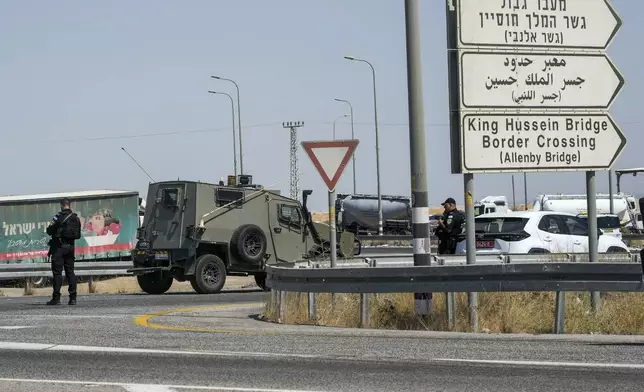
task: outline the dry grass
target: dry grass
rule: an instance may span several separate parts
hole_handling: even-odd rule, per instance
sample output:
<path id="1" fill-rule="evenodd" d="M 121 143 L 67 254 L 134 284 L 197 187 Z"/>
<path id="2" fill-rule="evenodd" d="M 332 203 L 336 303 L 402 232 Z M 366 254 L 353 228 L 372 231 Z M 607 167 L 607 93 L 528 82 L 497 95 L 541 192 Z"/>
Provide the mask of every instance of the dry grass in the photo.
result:
<path id="1" fill-rule="evenodd" d="M 33 296 L 35 292 L 35 290 L 31 284 L 26 284 L 25 282 L 25 285 L 23 295 L 26 296 Z"/>
<path id="2" fill-rule="evenodd" d="M 113 279 L 99 280 L 95 278 L 93 290 L 90 290 L 88 283 L 79 283 L 77 289 L 79 294 L 123 294 L 140 293 L 142 292 L 134 277 L 120 277 Z M 50 296 L 53 288 L 48 287 L 32 289 L 28 295 L 23 288 L 11 288 L 3 289 L 5 296 L 9 296 L 13 297 L 26 295 L 43 296 Z M 238 289 L 252 287 L 257 288 L 253 277 L 244 277 L 228 276 L 226 282 L 225 289 Z M 172 286 L 168 292 L 194 292 L 189 282 L 182 282 L 174 281 Z M 62 289 L 63 295 L 65 295 L 68 286 L 65 284 Z"/>
<path id="3" fill-rule="evenodd" d="M 481 331 L 496 333 L 522 333 L 535 334 L 552 333 L 554 323 L 555 293 L 479 293 L 479 326 Z M 583 292 L 566 293 L 565 333 L 634 334 L 644 334 L 644 293 L 603 293 L 599 314 L 595 317 L 590 310 L 590 294 Z M 414 314 L 413 294 L 380 294 L 371 297 L 371 314 L 370 327 L 380 329 L 419 330 L 449 331 L 445 307 L 445 294 L 434 293 L 434 311 L 429 317 L 421 318 Z M 332 308 L 329 294 L 317 294 L 317 319 L 314 323 L 308 320 L 308 298 L 306 294 L 288 293 L 287 298 L 286 316 L 282 323 L 295 324 L 311 324 L 341 327 L 359 327 L 359 294 L 336 294 L 336 305 Z M 467 293 L 458 293 L 457 298 L 457 322 L 454 331 L 468 332 Z M 279 314 L 277 306 L 267 297 L 264 315 L 267 320 L 276 322 Z"/>

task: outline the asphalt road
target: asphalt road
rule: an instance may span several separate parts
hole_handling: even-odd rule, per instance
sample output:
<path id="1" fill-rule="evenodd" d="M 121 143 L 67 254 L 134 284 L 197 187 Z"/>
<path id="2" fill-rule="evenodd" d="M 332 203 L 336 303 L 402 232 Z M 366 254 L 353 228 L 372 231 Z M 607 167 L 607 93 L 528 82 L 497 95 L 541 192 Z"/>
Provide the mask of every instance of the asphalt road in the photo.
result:
<path id="1" fill-rule="evenodd" d="M 281 326 L 256 320 L 264 293 L 256 292 L 228 292 L 217 295 L 175 294 L 158 296 L 138 295 L 80 296 L 78 307 L 42 305 L 48 298 L 0 298 L 0 391 L 186 391 L 206 390 L 229 391 L 352 391 L 538 391 L 553 390 L 580 391 L 612 391 L 639 390 L 644 382 L 644 338 L 631 337 L 527 336 L 470 335 L 426 332 L 357 330 L 300 326 Z"/>

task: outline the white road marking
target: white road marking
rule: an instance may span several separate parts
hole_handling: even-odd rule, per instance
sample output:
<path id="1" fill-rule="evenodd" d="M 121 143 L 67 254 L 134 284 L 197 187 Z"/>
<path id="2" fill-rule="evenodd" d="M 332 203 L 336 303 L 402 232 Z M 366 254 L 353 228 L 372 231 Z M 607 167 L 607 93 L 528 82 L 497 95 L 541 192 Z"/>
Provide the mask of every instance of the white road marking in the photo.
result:
<path id="1" fill-rule="evenodd" d="M 178 390 L 170 388 L 166 386 L 154 385 L 127 385 L 122 387 L 128 392 L 175 392 Z"/>
<path id="2" fill-rule="evenodd" d="M 0 330 L 15 330 L 20 329 L 35 328 L 35 326 L 0 326 Z"/>
<path id="3" fill-rule="evenodd" d="M 181 385 L 144 384 L 135 384 L 108 382 L 84 381 L 52 380 L 40 379 L 0 378 L 0 382 L 56 384 L 71 385 L 98 386 L 114 386 L 121 387 L 130 392 L 136 392 L 140 391 L 151 392 L 172 392 L 176 390 L 181 390 L 190 389 L 194 390 L 217 391 L 246 392 L 316 392 L 311 390 L 276 389 L 256 388 L 231 387 L 221 386 L 203 386 Z"/>
<path id="4" fill-rule="evenodd" d="M 244 357 L 285 358 L 316 359 L 332 359 L 377 360 L 378 356 L 360 357 L 338 357 L 308 354 L 286 353 L 246 352 L 224 351 L 190 351 L 111 347 L 47 344 L 37 343 L 5 342 L 0 341 L 0 350 L 39 351 L 107 353 L 124 353 L 153 354 L 199 356 Z M 644 369 L 644 364 L 577 362 L 564 362 L 504 360 L 461 359 L 457 358 L 427 358 L 428 361 L 437 362 L 513 365 L 539 367 L 595 368 Z"/>
<path id="5" fill-rule="evenodd" d="M 200 355 L 205 356 L 260 357 L 272 357 L 301 358 L 318 359 L 323 357 L 314 355 L 302 354 L 278 353 L 246 352 L 222 351 L 191 351 L 169 350 L 134 348 L 104 347 L 92 346 L 64 345 L 32 343 L 8 342 L 0 342 L 0 350 L 42 351 L 82 352 L 103 353 L 128 353 L 151 354 L 182 355 L 195 356 Z"/>
<path id="6" fill-rule="evenodd" d="M 3 313 L 3 317 L 10 318 L 24 318 L 47 319 L 115 319 L 130 318 L 138 315 L 138 313 L 127 314 L 117 315 L 52 315 L 30 314 L 9 314 Z"/>
<path id="7" fill-rule="evenodd" d="M 430 361 L 460 363 L 485 364 L 518 365 L 522 366 L 543 367 L 555 367 L 578 368 L 611 368 L 634 369 L 644 369 L 644 364 L 612 363 L 577 362 L 536 361 L 506 360 L 489 360 L 467 359 L 438 358 L 434 359 L 430 359 Z"/>

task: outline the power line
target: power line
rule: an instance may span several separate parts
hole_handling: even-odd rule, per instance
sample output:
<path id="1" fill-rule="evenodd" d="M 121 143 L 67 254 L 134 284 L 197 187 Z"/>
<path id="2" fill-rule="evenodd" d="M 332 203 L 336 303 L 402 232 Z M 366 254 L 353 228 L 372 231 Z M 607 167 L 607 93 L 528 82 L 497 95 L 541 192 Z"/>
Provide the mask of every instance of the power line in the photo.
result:
<path id="1" fill-rule="evenodd" d="M 98 141 L 118 140 L 168 136 L 204 133 L 229 132 L 231 128 L 225 127 L 223 128 L 209 128 L 205 129 L 189 130 L 166 132 L 158 132 L 127 135 L 122 135 L 95 137 L 66 139 L 31 141 L 26 140 L 20 141 L 12 141 L 8 143 L 25 144 L 43 144 Z M 245 125 L 245 129 L 259 128 L 275 126 L 276 128 L 281 125 L 281 122 L 274 122 L 270 123 L 257 124 L 249 125 Z M 409 124 L 403 123 L 379 123 L 380 127 L 396 127 L 409 126 Z M 439 123 L 427 123 L 424 127 L 447 127 L 451 124 Z M 642 121 L 620 121 L 619 125 L 627 125 L 642 124 Z M 322 121 L 307 121 L 307 123 L 321 125 L 332 125 L 332 122 Z M 358 122 L 354 125 L 365 125 L 373 126 L 373 123 L 365 122 L 362 123 Z M 305 132 L 311 132 L 315 130 L 310 128 Z"/>

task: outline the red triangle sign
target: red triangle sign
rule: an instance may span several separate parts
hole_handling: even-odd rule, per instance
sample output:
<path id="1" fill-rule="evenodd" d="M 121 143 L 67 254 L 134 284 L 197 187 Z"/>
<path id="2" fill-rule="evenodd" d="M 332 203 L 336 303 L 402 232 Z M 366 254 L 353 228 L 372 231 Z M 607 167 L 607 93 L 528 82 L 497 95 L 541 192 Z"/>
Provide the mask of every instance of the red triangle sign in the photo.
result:
<path id="1" fill-rule="evenodd" d="M 359 144 L 359 140 L 355 139 L 348 139 L 346 140 L 320 141 L 307 141 L 301 142 L 302 146 L 321 176 L 328 188 L 329 192 L 333 192 L 348 162 Z"/>

